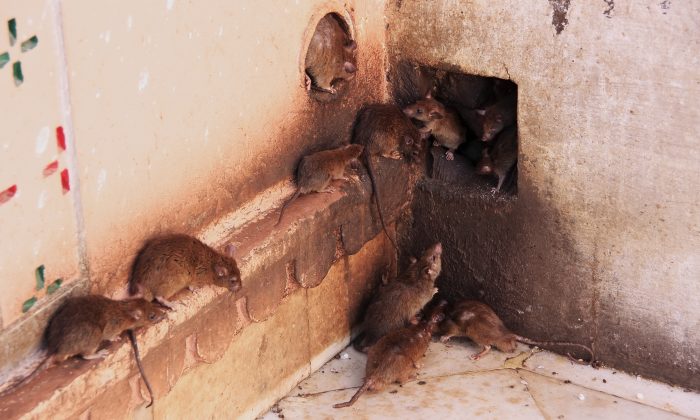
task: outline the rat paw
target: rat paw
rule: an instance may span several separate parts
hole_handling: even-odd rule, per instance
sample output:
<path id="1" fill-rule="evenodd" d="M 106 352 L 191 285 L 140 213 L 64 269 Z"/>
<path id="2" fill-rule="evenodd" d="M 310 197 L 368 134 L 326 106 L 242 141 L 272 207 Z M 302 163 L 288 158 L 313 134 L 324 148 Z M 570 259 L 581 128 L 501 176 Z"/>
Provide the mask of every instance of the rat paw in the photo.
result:
<path id="1" fill-rule="evenodd" d="M 103 359 L 109 355 L 109 351 L 107 349 L 103 349 L 91 355 L 83 355 L 82 358 L 86 360 Z"/>
<path id="2" fill-rule="evenodd" d="M 400 160 L 402 157 L 400 152 L 395 150 L 390 153 L 382 156 L 384 156 L 384 157 L 395 160 Z"/>
<path id="3" fill-rule="evenodd" d="M 451 151 L 447 151 L 445 155 L 446 159 L 446 160 L 450 161 L 454 160 L 454 153 Z"/>
<path id="4" fill-rule="evenodd" d="M 434 141 L 433 144 L 433 146 L 437 147 L 441 145 L 440 144 L 438 141 Z"/>
<path id="5" fill-rule="evenodd" d="M 447 343 L 450 339 L 452 337 L 445 335 L 440 337 L 439 340 L 442 343 Z"/>

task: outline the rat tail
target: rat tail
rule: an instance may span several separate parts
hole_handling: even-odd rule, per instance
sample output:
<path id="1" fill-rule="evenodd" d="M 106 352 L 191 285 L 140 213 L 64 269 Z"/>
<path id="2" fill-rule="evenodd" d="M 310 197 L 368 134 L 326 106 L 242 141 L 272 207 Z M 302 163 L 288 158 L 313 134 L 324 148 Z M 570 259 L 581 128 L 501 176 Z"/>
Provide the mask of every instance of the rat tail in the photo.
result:
<path id="1" fill-rule="evenodd" d="M 154 397 L 152 388 L 148 380 L 143 367 L 140 356 L 136 339 L 135 334 L 133 329 L 128 329 L 127 333 L 132 346 L 136 363 L 141 376 L 144 382 L 149 393 L 150 399 L 150 403 L 145 407 L 150 407 L 154 401 Z"/>
<path id="2" fill-rule="evenodd" d="M 276 227 L 281 222 L 283 214 L 286 209 L 292 202 L 298 198 L 301 193 L 301 191 L 298 187 L 296 191 L 292 196 L 283 206 L 280 211 L 280 213 L 277 221 L 275 225 Z"/>
<path id="3" fill-rule="evenodd" d="M 537 341 L 526 338 L 518 335 L 514 335 L 517 341 L 527 344 L 532 345 L 541 346 L 566 346 L 577 347 L 586 351 L 590 356 L 590 360 L 587 362 L 582 362 L 574 357 L 569 353 L 566 355 L 573 361 L 580 364 L 592 364 L 595 360 L 595 356 L 593 350 L 589 347 L 585 345 L 577 343 L 570 342 L 550 341 Z"/>
<path id="4" fill-rule="evenodd" d="M 384 219 L 378 192 L 376 179 L 374 173 L 374 168 L 372 164 L 372 157 L 366 147 L 364 151 L 368 173 L 371 181 L 373 192 L 374 199 L 381 224 L 384 232 L 386 236 L 389 240 L 394 248 L 398 253 L 399 250 L 395 242 L 388 232 Z"/>
<path id="5" fill-rule="evenodd" d="M 356 392 L 349 401 L 342 403 L 335 404 L 333 407 L 336 408 L 343 408 L 348 407 L 354 404 L 360 396 L 372 386 L 374 381 L 370 378 L 367 378 L 363 384 Z"/>

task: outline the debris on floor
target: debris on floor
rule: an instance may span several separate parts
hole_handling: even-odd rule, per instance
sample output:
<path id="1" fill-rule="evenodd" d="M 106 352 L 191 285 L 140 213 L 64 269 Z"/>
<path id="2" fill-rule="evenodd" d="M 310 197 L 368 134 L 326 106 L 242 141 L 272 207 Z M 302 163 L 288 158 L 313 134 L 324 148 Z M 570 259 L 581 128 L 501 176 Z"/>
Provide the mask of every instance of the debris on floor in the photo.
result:
<path id="1" fill-rule="evenodd" d="M 700 411 L 700 394 L 607 368 L 596 369 L 571 362 L 567 357 L 544 351 L 539 351 L 520 345 L 515 355 L 494 351 L 475 362 L 468 357 L 477 349 L 467 341 L 456 341 L 449 346 L 436 342 L 431 343 L 416 380 L 402 386 L 394 385 L 378 393 L 366 393 L 353 407 L 334 409 L 333 404 L 348 400 L 362 383 L 366 356 L 349 347 L 300 384 L 306 392 L 300 396 L 296 389 L 279 402 L 261 420 L 330 418 L 334 420 L 349 419 L 387 419 L 406 418 L 417 419 L 462 418 L 562 419 L 585 418 L 637 419 L 647 418 L 660 419 L 698 418 Z"/>

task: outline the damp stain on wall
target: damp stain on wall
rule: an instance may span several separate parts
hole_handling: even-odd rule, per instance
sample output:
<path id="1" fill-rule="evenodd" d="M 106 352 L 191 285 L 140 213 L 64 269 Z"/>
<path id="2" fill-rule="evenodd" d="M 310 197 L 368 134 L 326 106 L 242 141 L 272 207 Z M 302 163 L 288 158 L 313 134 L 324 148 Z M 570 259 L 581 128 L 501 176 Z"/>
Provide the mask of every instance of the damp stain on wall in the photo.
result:
<path id="1" fill-rule="evenodd" d="M 556 30 L 556 34 L 559 35 L 569 23 L 567 17 L 568 10 L 570 5 L 570 0 L 548 0 L 553 9 L 552 20 L 552 24 Z"/>
<path id="2" fill-rule="evenodd" d="M 603 1 L 607 6 L 606 10 L 603 11 L 603 15 L 608 18 L 612 18 L 613 17 L 613 13 L 615 6 L 614 0 L 603 0 Z"/>

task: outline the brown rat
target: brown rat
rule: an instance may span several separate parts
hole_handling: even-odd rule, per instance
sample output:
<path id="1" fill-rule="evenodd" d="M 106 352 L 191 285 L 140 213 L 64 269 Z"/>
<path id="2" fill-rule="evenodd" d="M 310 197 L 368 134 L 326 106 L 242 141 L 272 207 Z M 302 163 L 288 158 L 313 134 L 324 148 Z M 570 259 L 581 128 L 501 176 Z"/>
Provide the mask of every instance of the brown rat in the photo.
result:
<path id="1" fill-rule="evenodd" d="M 385 335 L 375 344 L 369 348 L 366 365 L 366 374 L 363 384 L 348 402 L 335 404 L 333 408 L 343 408 L 353 405 L 365 391 L 380 391 L 390 384 L 396 382 L 403 384 L 415 378 L 416 372 L 423 364 L 419 361 L 425 354 L 430 343 L 434 328 L 444 317 L 442 310 L 446 303 L 442 302 L 433 310 L 427 320 L 419 324 L 397 329 Z"/>
<path id="2" fill-rule="evenodd" d="M 334 180 L 346 180 L 345 171 L 348 164 L 353 160 L 358 158 L 364 149 L 363 145 L 355 144 L 350 144 L 334 149 L 317 152 L 303 157 L 299 165 L 297 172 L 297 190 L 292 196 L 283 206 L 280 212 L 276 225 L 280 223 L 285 210 L 299 195 L 314 192 L 325 192 L 330 193 L 335 190 L 329 184 Z"/>
<path id="3" fill-rule="evenodd" d="M 165 313 L 158 305 L 144 299 L 113 300 L 99 295 L 84 296 L 68 298 L 51 317 L 44 334 L 44 342 L 48 357 L 29 375 L 13 386 L 13 388 L 27 381 L 41 370 L 60 363 L 73 356 L 79 356 L 87 360 L 107 357 L 108 353 L 107 349 L 98 350 L 103 341 L 116 341 L 124 331 L 142 327 L 156 323 L 165 318 Z M 142 376 L 150 392 L 150 385 L 142 369 L 138 354 L 134 354 Z"/>
<path id="4" fill-rule="evenodd" d="M 353 131 L 353 142 L 365 145 L 363 157 L 372 185 L 375 204 L 384 231 L 394 247 L 398 250 L 396 243 L 388 233 L 383 215 L 376 179 L 376 163 L 380 157 L 396 160 L 400 160 L 404 156 L 411 160 L 419 160 L 422 136 L 418 130 L 402 112 L 400 108 L 391 104 L 371 104 L 363 108 L 358 114 Z"/>
<path id="5" fill-rule="evenodd" d="M 410 265 L 402 274 L 393 281 L 379 289 L 369 305 L 365 314 L 364 325 L 364 335 L 357 343 L 356 349 L 363 351 L 384 335 L 393 330 L 402 327 L 412 320 L 437 291 L 435 287 L 435 281 L 441 270 L 442 244 L 436 243 L 424 251 L 421 257 Z"/>
<path id="6" fill-rule="evenodd" d="M 489 352 L 492 345 L 501 351 L 509 353 L 515 351 L 517 341 L 530 345 L 545 346 L 574 346 L 583 349 L 589 353 L 593 362 L 594 355 L 591 349 L 587 346 L 575 343 L 550 341 L 534 341 L 512 333 L 503 323 L 496 313 L 486 304 L 472 300 L 462 300 L 452 306 L 440 327 L 441 342 L 446 342 L 452 337 L 466 336 L 483 348 L 480 352 L 471 356 L 472 360 L 477 360 Z"/>
<path id="7" fill-rule="evenodd" d="M 492 140 L 504 129 L 516 123 L 517 113 L 517 92 L 514 91 L 501 98 L 491 105 L 485 108 L 476 111 L 481 117 L 481 140 L 487 142 Z"/>
<path id="8" fill-rule="evenodd" d="M 466 139 L 467 132 L 457 113 L 447 107 L 432 97 L 432 92 L 428 91 L 424 98 L 404 108 L 403 113 L 411 118 L 415 119 L 424 123 L 425 127 L 421 129 L 422 132 L 432 134 L 435 140 L 434 145 L 439 145 L 447 147 L 446 160 L 454 160 L 454 152 Z"/>
<path id="9" fill-rule="evenodd" d="M 498 183 L 493 192 L 499 192 L 506 178 L 517 163 L 518 151 L 518 147 L 517 126 L 510 126 L 501 132 L 490 147 L 484 147 L 482 150 L 482 159 L 477 163 L 476 172 L 481 175 L 494 175 L 498 177 Z"/>
<path id="10" fill-rule="evenodd" d="M 168 234 L 150 239 L 144 246 L 136 257 L 132 270 L 129 286 L 129 292 L 132 296 L 138 294 L 150 301 L 154 299 L 165 306 L 172 308 L 172 303 L 168 301 L 173 295 L 186 288 L 191 289 L 210 284 L 226 288 L 233 292 L 237 291 L 242 287 L 240 272 L 233 257 L 234 247 L 229 244 L 225 254 L 219 253 L 196 238 L 182 234 Z"/>
<path id="11" fill-rule="evenodd" d="M 306 69 L 306 84 L 307 90 L 312 89 L 335 94 L 336 90 L 333 86 L 333 82 L 338 79 L 351 80 L 354 76 L 357 69 L 354 63 L 354 54 L 357 44 L 351 40 L 337 19 L 332 15 L 328 14 L 320 20 L 313 35 L 307 51 L 305 63 Z"/>

